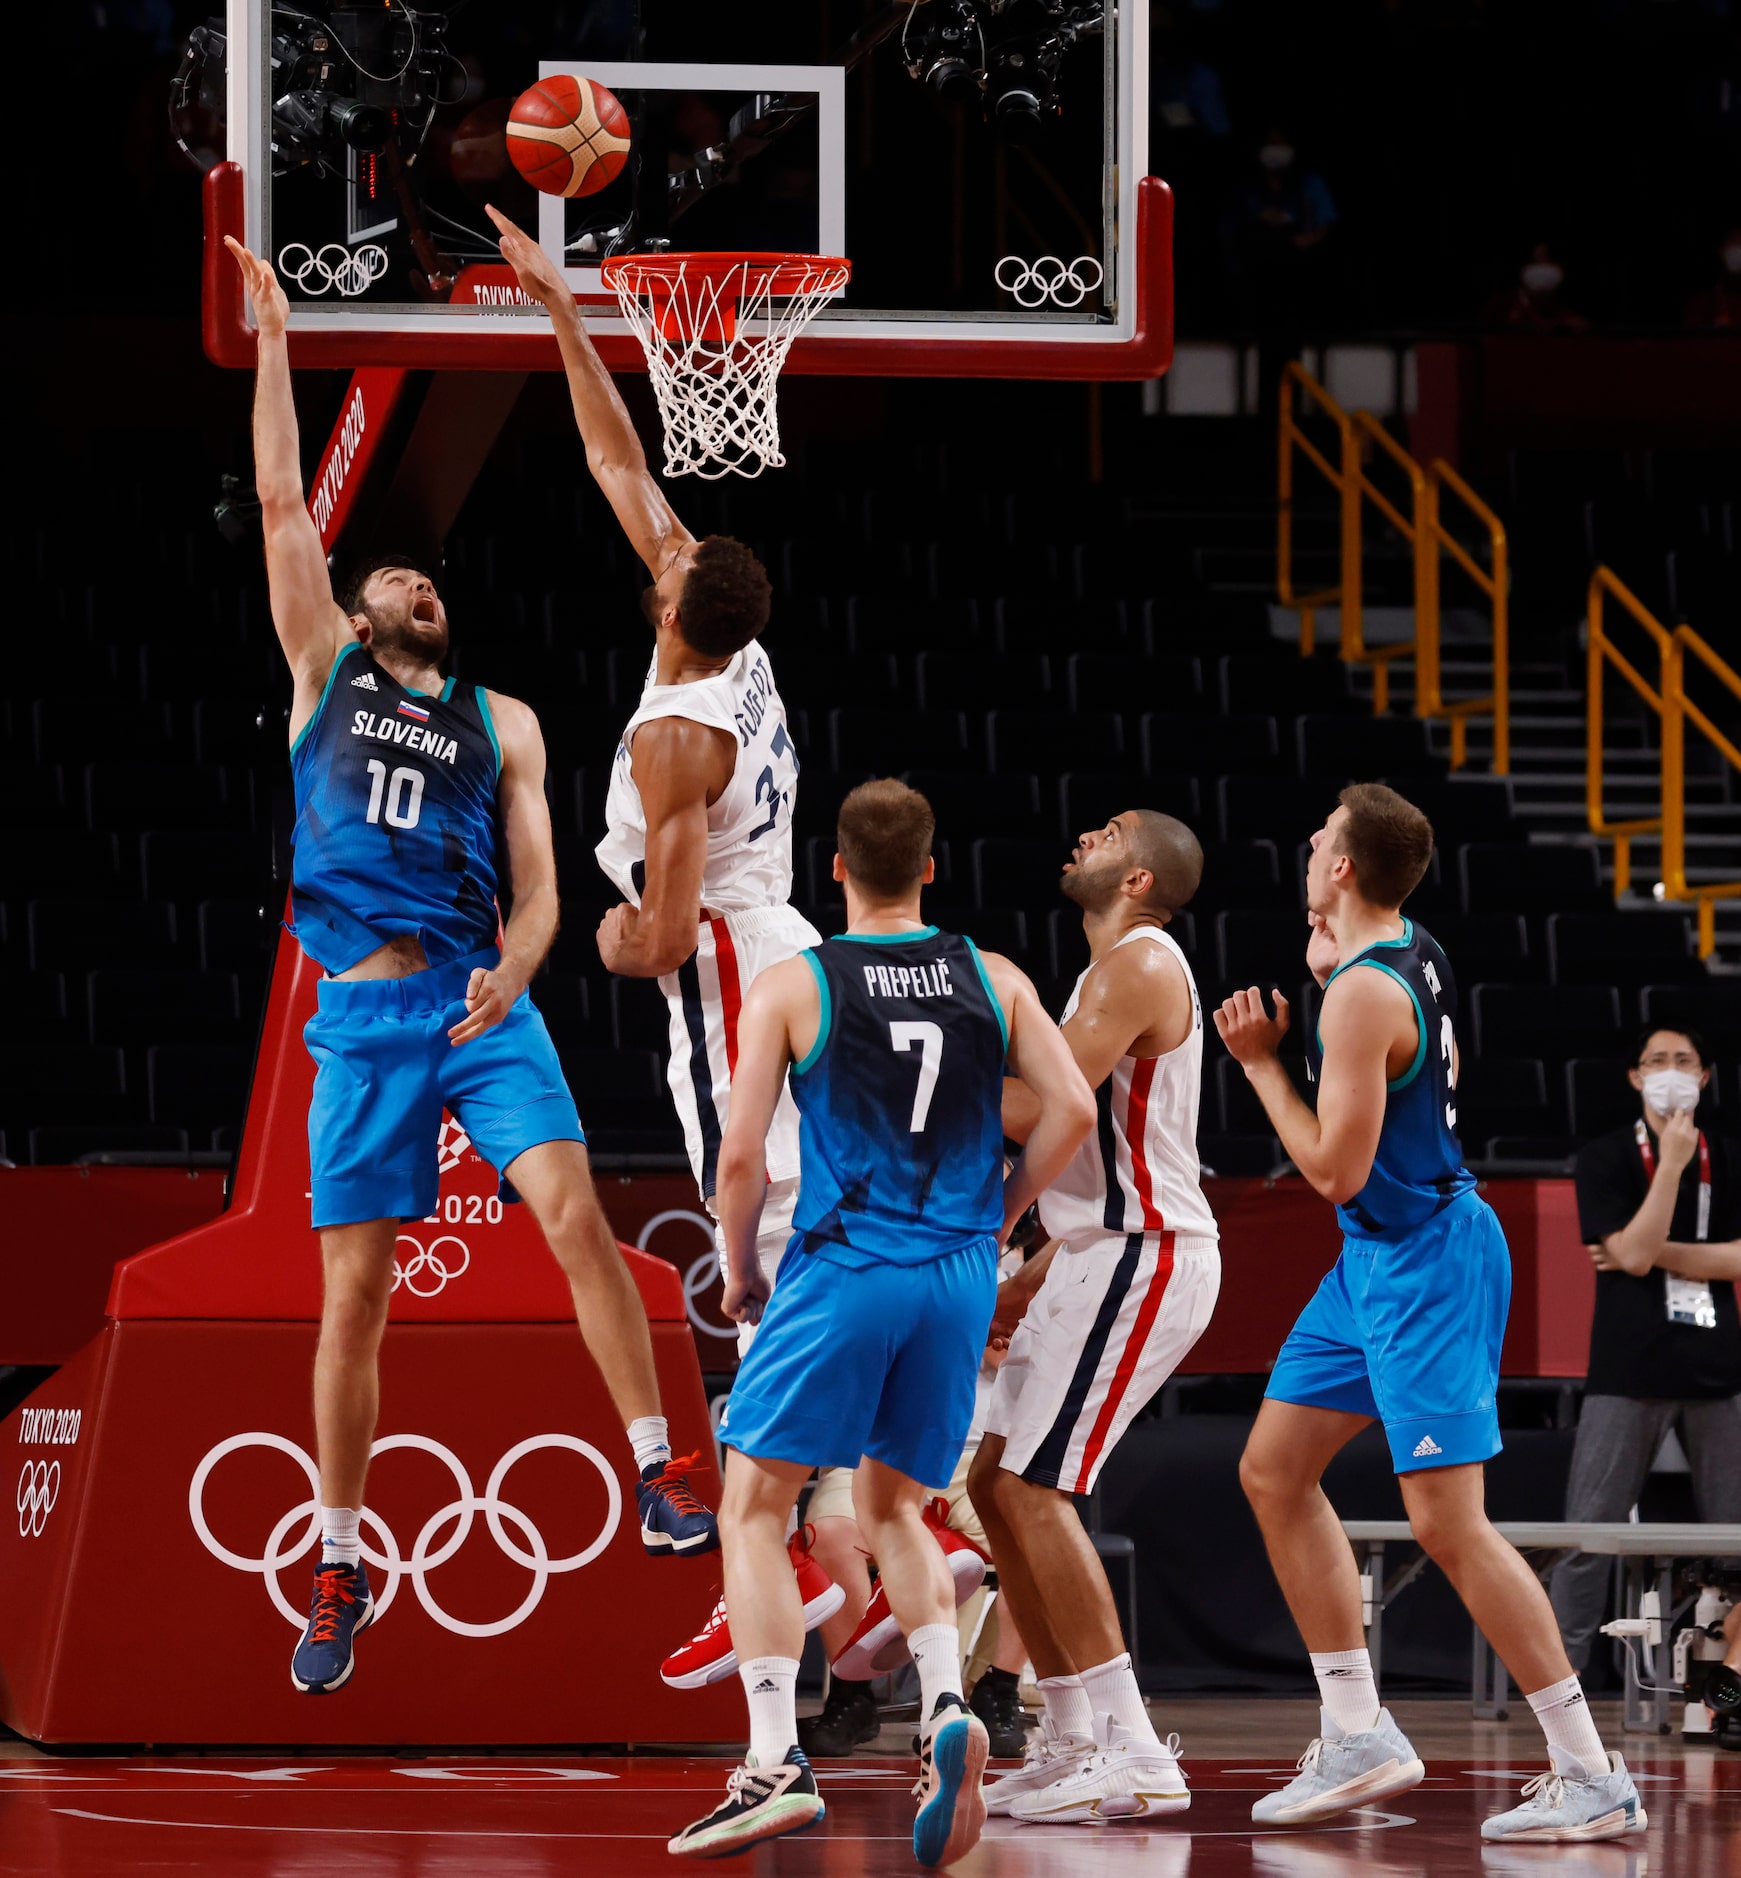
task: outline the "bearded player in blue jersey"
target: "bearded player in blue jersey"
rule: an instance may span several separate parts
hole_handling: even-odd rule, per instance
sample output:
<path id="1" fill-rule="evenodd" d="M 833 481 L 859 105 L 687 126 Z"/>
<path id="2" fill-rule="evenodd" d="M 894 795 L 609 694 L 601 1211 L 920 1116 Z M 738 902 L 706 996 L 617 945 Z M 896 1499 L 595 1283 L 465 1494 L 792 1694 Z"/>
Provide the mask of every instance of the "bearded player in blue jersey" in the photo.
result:
<path id="1" fill-rule="evenodd" d="M 526 704 L 443 675 L 449 623 L 432 578 L 400 557 L 378 557 L 353 573 L 340 605 L 303 492 L 285 332 L 287 303 L 270 267 L 231 239 L 259 328 L 254 438 L 272 616 L 294 679 L 290 754 L 296 806 L 291 931 L 323 971 L 317 1012 L 304 1034 L 318 1069 L 309 1120 L 313 1225 L 321 1232 L 324 1300 L 314 1379 L 323 1536 L 308 1625 L 291 1661 L 295 1687 L 314 1694 L 338 1689 L 354 1671 L 353 1639 L 375 1614 L 358 1535 L 364 1482 L 378 1411 L 377 1349 L 386 1325 L 399 1223 L 432 1213 L 438 1197 L 437 1139 L 445 1107 L 501 1175 L 505 1199 L 525 1199 L 569 1282 L 583 1336 L 625 1425 L 637 1459 L 643 1545 L 655 1556 L 706 1551 L 718 1543 L 714 1517 L 693 1498 L 669 1450 L 644 1306 L 596 1197 L 578 1115 L 544 1022 L 525 993 L 557 930 L 558 903 L 541 731 Z M 512 908 L 503 931 L 497 901 L 503 888 Z"/>
<path id="2" fill-rule="evenodd" d="M 1427 871 L 1434 843 L 1428 818 L 1389 787 L 1352 785 L 1314 838 L 1307 873 L 1308 965 L 1325 989 L 1317 1033 L 1306 1045 L 1317 1110 L 1302 1102 L 1277 1054 L 1290 1014 L 1278 990 L 1272 1018 L 1255 986 L 1226 1000 L 1215 1020 L 1300 1173 L 1338 1207 L 1345 1247 L 1280 1351 L 1240 1471 L 1282 1590 L 1310 1653 L 1322 1700 L 1322 1732 L 1301 1758 L 1299 1776 L 1252 1808 L 1260 1826 L 1307 1826 L 1405 1790 L 1423 1779 L 1423 1764 L 1378 1699 L 1365 1639 L 1358 1568 L 1320 1479 L 1338 1450 L 1376 1419 L 1383 1424 L 1411 1526 L 1528 1699 L 1547 1737 L 1552 1769 L 1524 1789 L 1524 1804 L 1485 1820 L 1483 1838 L 1503 1842 L 1589 1842 L 1643 1831 L 1647 1818 L 1622 1757 L 1605 1752 L 1543 1587 L 1518 1553 L 1487 1521 L 1483 1465 L 1501 1449 L 1495 1397 L 1510 1294 L 1510 1259 L 1501 1227 L 1464 1165 L 1455 1130 L 1457 988 L 1446 956 L 1427 931 L 1399 909 Z"/>
<path id="3" fill-rule="evenodd" d="M 794 1692 L 804 1631 L 801 1599 L 786 1555 L 786 1523 L 812 1467 L 854 1468 L 853 1506 L 919 1673 L 921 1774 L 913 1842 L 922 1865 L 948 1865 L 971 1849 L 986 1816 L 978 1785 L 989 1747 L 985 1726 L 963 1703 L 952 1575 L 922 1516 L 929 1481 L 949 1478 L 967 1436 L 997 1287 L 997 1246 L 1094 1126 L 1095 1102 L 1062 1037 L 1019 968 L 921 920 L 920 888 L 932 878 L 933 815 L 923 795 L 886 778 L 855 788 L 840 808 L 834 876 L 846 889 L 847 932 L 760 973 L 743 1006 L 732 1107 L 719 1160 L 718 1193 L 728 1264 L 726 1315 L 761 1325 L 736 1378 L 719 1434 L 728 1451 L 721 1519 L 726 1602 L 750 1716 L 749 1756 L 731 1775 L 725 1802 L 670 1840 L 673 1854 L 714 1858 L 816 1823 L 825 1808 L 797 1735 Z M 756 1249 L 766 1183 L 765 1142 L 788 1074 L 800 1115 L 801 1182 L 792 1235 L 771 1291 Z M 1006 1180 L 1000 1107 L 1006 1061 L 1038 1097 L 1039 1119 Z"/>

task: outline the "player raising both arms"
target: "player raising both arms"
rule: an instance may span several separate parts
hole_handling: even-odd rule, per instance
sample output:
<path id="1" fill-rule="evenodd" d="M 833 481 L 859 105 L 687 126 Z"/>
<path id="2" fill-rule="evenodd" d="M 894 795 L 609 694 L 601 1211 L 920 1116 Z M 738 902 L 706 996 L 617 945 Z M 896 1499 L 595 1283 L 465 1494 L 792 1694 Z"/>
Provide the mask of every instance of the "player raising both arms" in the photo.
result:
<path id="1" fill-rule="evenodd" d="M 1375 1419 L 1383 1422 L 1410 1524 L 1528 1699 L 1548 1738 L 1552 1770 L 1525 1788 L 1525 1804 L 1485 1820 L 1482 1837 L 1499 1841 L 1589 1841 L 1643 1831 L 1647 1817 L 1622 1757 L 1605 1753 L 1541 1583 L 1485 1515 L 1483 1466 L 1500 1448 L 1495 1396 L 1512 1279 L 1508 1249 L 1496 1216 L 1478 1194 L 1455 1137 L 1457 988 L 1443 950 L 1399 908 L 1427 871 L 1434 839 L 1426 816 L 1384 785 L 1351 785 L 1313 841 L 1306 882 L 1312 929 L 1307 963 L 1326 988 L 1316 1035 L 1305 1040 L 1317 1087 L 1316 1113 L 1301 1100 L 1276 1054 L 1290 1017 L 1279 991 L 1272 1019 L 1256 987 L 1234 994 L 1215 1019 L 1299 1172 L 1339 1209 L 1344 1249 L 1282 1347 L 1240 1469 L 1280 1585 L 1312 1658 L 1323 1705 L 1322 1733 L 1301 1759 L 1299 1777 L 1253 1806 L 1258 1824 L 1305 1826 L 1407 1789 L 1423 1778 L 1422 1762 L 1378 1699 L 1364 1636 L 1359 1572 L 1320 1479 L 1338 1450 Z"/>
<path id="2" fill-rule="evenodd" d="M 733 1319 L 767 1313 L 736 1380 L 720 1433 L 729 1450 L 721 1521 L 727 1589 L 750 1714 L 750 1751 L 720 1806 L 670 1841 L 677 1855 L 718 1856 L 815 1823 L 824 1807 L 797 1737 L 794 1695 L 804 1623 L 783 1548 L 786 1522 L 812 1466 L 856 1467 L 852 1501 L 921 1677 L 921 1778 L 913 1848 L 923 1865 L 949 1864 L 971 1848 L 985 1816 L 978 1785 L 988 1749 L 985 1727 L 962 1702 L 952 1574 L 922 1516 L 928 1482 L 948 1478 L 967 1436 L 996 1289 L 997 1245 L 1093 1127 L 1093 1100 L 1060 1037 L 1019 969 L 921 921 L 921 886 L 932 878 L 933 813 L 921 794 L 884 779 L 854 789 L 840 809 L 835 877 L 846 887 L 847 932 L 766 973 L 744 1006 L 738 1097 L 722 1154 L 720 1200 L 730 1264 L 724 1309 Z M 765 1142 L 789 1072 L 802 1115 L 803 1186 L 793 1234 L 772 1298 L 757 1245 L 766 1187 Z M 1035 1092 L 1035 1116 L 1026 1151 L 1005 1180 L 1000 1105 L 1005 1058 Z"/>
<path id="3" fill-rule="evenodd" d="M 649 1552 L 704 1551 L 718 1541 L 712 1516 L 692 1499 L 671 1463 L 644 1306 L 595 1195 L 578 1116 L 548 1034 L 525 989 L 556 933 L 558 903 L 541 731 L 526 704 L 443 675 L 449 622 L 431 577 L 398 557 L 378 557 L 351 576 L 342 606 L 335 601 L 321 542 L 304 500 L 285 330 L 287 303 L 270 266 L 227 238 L 245 279 L 259 332 L 254 438 L 272 616 L 294 679 L 290 753 L 296 808 L 293 878 L 294 936 L 323 970 L 317 1013 L 304 1033 L 318 1068 L 309 1119 L 313 1224 L 321 1233 L 325 1299 L 314 1376 L 324 1545 L 307 1629 L 292 1659 L 295 1686 L 313 1694 L 339 1688 L 353 1673 L 352 1638 L 374 1615 L 357 1529 L 378 1404 L 377 1358 L 388 1312 L 399 1223 L 431 1214 L 438 1196 L 437 1138 L 445 1106 L 502 1176 L 505 1198 L 524 1196 L 569 1281 L 584 1339 L 626 1424 L 642 1472 L 641 1523 Z M 503 887 L 512 903 L 504 934 L 496 900 Z"/>
<path id="4" fill-rule="evenodd" d="M 1038 1675 L 1046 1710 L 1023 1769 L 997 1782 L 987 1795 L 991 1811 L 1030 1824 L 1064 1824 L 1143 1819 L 1188 1808 L 1191 1796 L 1172 1745 L 1162 1744 L 1146 1712 L 1104 1570 L 1075 1509 L 1136 1414 L 1162 1386 L 1209 1322 L 1220 1284 L 1219 1230 L 1201 1189 L 1196 1140 L 1203 1028 L 1195 981 L 1166 924 L 1193 897 L 1203 872 L 1200 844 L 1184 824 L 1154 811 L 1128 810 L 1081 838 L 1059 884 L 1081 909 L 1091 957 L 1066 1007 L 1062 1034 L 1097 1097 L 1099 1125 L 1039 1202 L 1042 1225 L 1060 1243 L 1022 1267 L 1000 1297 L 999 1320 L 1019 1318 L 987 1406 L 985 1435 L 969 1477 L 1003 1588 Z M 1025 1140 L 1037 1110 L 1033 1091 L 1012 1080 L 1003 1100 L 1006 1132 Z"/>
<path id="5" fill-rule="evenodd" d="M 791 906 L 793 812 L 799 765 L 768 656 L 757 640 L 769 617 L 771 594 L 766 572 L 745 545 L 720 535 L 697 541 L 676 517 L 651 471 L 631 419 L 589 338 L 562 272 L 532 239 L 492 207 L 503 253 L 525 291 L 548 310 L 558 341 L 589 468 L 654 582 L 642 598 L 655 638 L 644 694 L 619 739 L 607 801 L 608 834 L 597 850 L 601 866 L 625 899 L 598 928 L 601 958 L 614 974 L 657 978 L 670 1010 L 669 1080 L 702 1201 L 714 1214 L 717 1160 L 729 1114 L 741 1005 L 758 974 L 820 942 L 818 933 Z M 798 1191 L 798 1116 L 783 1089 L 771 1124 L 761 1245 L 770 1282 L 784 1248 Z M 668 1663 L 668 1679 L 689 1687 L 731 1672 L 729 1635 L 718 1609 L 705 1632 Z M 819 1623 L 840 1605 L 838 1590 L 808 1561 L 810 1619 Z"/>

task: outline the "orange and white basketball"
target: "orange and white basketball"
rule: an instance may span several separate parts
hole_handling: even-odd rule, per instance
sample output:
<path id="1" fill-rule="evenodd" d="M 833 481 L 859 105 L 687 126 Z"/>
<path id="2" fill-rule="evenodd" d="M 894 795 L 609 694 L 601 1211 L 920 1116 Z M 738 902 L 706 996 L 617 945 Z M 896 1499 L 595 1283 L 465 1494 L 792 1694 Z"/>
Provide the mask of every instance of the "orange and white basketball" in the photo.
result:
<path id="1" fill-rule="evenodd" d="M 541 80 L 516 98 L 506 128 L 508 153 L 517 170 L 539 191 L 569 197 L 589 195 L 603 189 L 621 173 L 630 151 L 630 126 L 622 106 L 611 90 L 588 79 L 562 74 Z"/>

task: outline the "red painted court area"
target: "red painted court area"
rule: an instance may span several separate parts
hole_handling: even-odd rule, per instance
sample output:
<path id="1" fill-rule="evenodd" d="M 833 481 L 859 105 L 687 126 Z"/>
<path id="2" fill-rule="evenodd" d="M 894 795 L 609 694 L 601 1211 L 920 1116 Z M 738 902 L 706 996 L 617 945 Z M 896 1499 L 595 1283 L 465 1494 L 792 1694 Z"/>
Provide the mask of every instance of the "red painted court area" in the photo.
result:
<path id="1" fill-rule="evenodd" d="M 300 1759 L 278 1758 L 89 1759 L 0 1764 L 0 1873 L 65 1878 L 176 1871 L 247 1878 L 341 1872 L 375 1878 L 530 1878 L 553 1873 L 640 1874 L 682 1870 L 663 1849 L 668 1834 L 715 1802 L 729 1763 L 721 1758 Z M 954 1869 L 975 1878 L 1088 1878 L 1139 1871 L 1155 1878 L 1333 1877 L 1365 1873 L 1384 1878 L 1547 1872 L 1584 1878 L 1741 1878 L 1741 1757 L 1699 1753 L 1661 1758 L 1643 1751 L 1633 1763 L 1651 1822 L 1648 1832 L 1618 1845 L 1483 1847 L 1478 1825 L 1537 1770 L 1433 1760 L 1426 1783 L 1387 1809 L 1357 1812 L 1333 1829 L 1285 1834 L 1252 1830 L 1251 1799 L 1292 1771 L 1291 1762 L 1187 1761 L 1196 1797 L 1189 1814 L 1158 1828 L 1029 1828 L 993 1820 L 979 1848 Z M 725 1863 L 730 1871 L 829 1875 L 910 1873 L 911 1767 L 888 1758 L 829 1766 L 824 1781 L 829 1816 L 816 1830 Z"/>

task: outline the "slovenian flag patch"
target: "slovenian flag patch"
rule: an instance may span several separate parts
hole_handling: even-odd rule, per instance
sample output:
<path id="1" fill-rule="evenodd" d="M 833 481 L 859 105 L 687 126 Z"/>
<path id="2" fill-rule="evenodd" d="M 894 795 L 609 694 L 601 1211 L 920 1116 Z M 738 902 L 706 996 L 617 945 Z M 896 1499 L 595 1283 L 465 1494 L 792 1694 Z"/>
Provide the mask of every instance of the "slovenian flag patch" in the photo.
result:
<path id="1" fill-rule="evenodd" d="M 398 713 L 420 722 L 427 722 L 430 716 L 429 710 L 407 701 L 401 701 L 397 707 Z"/>

